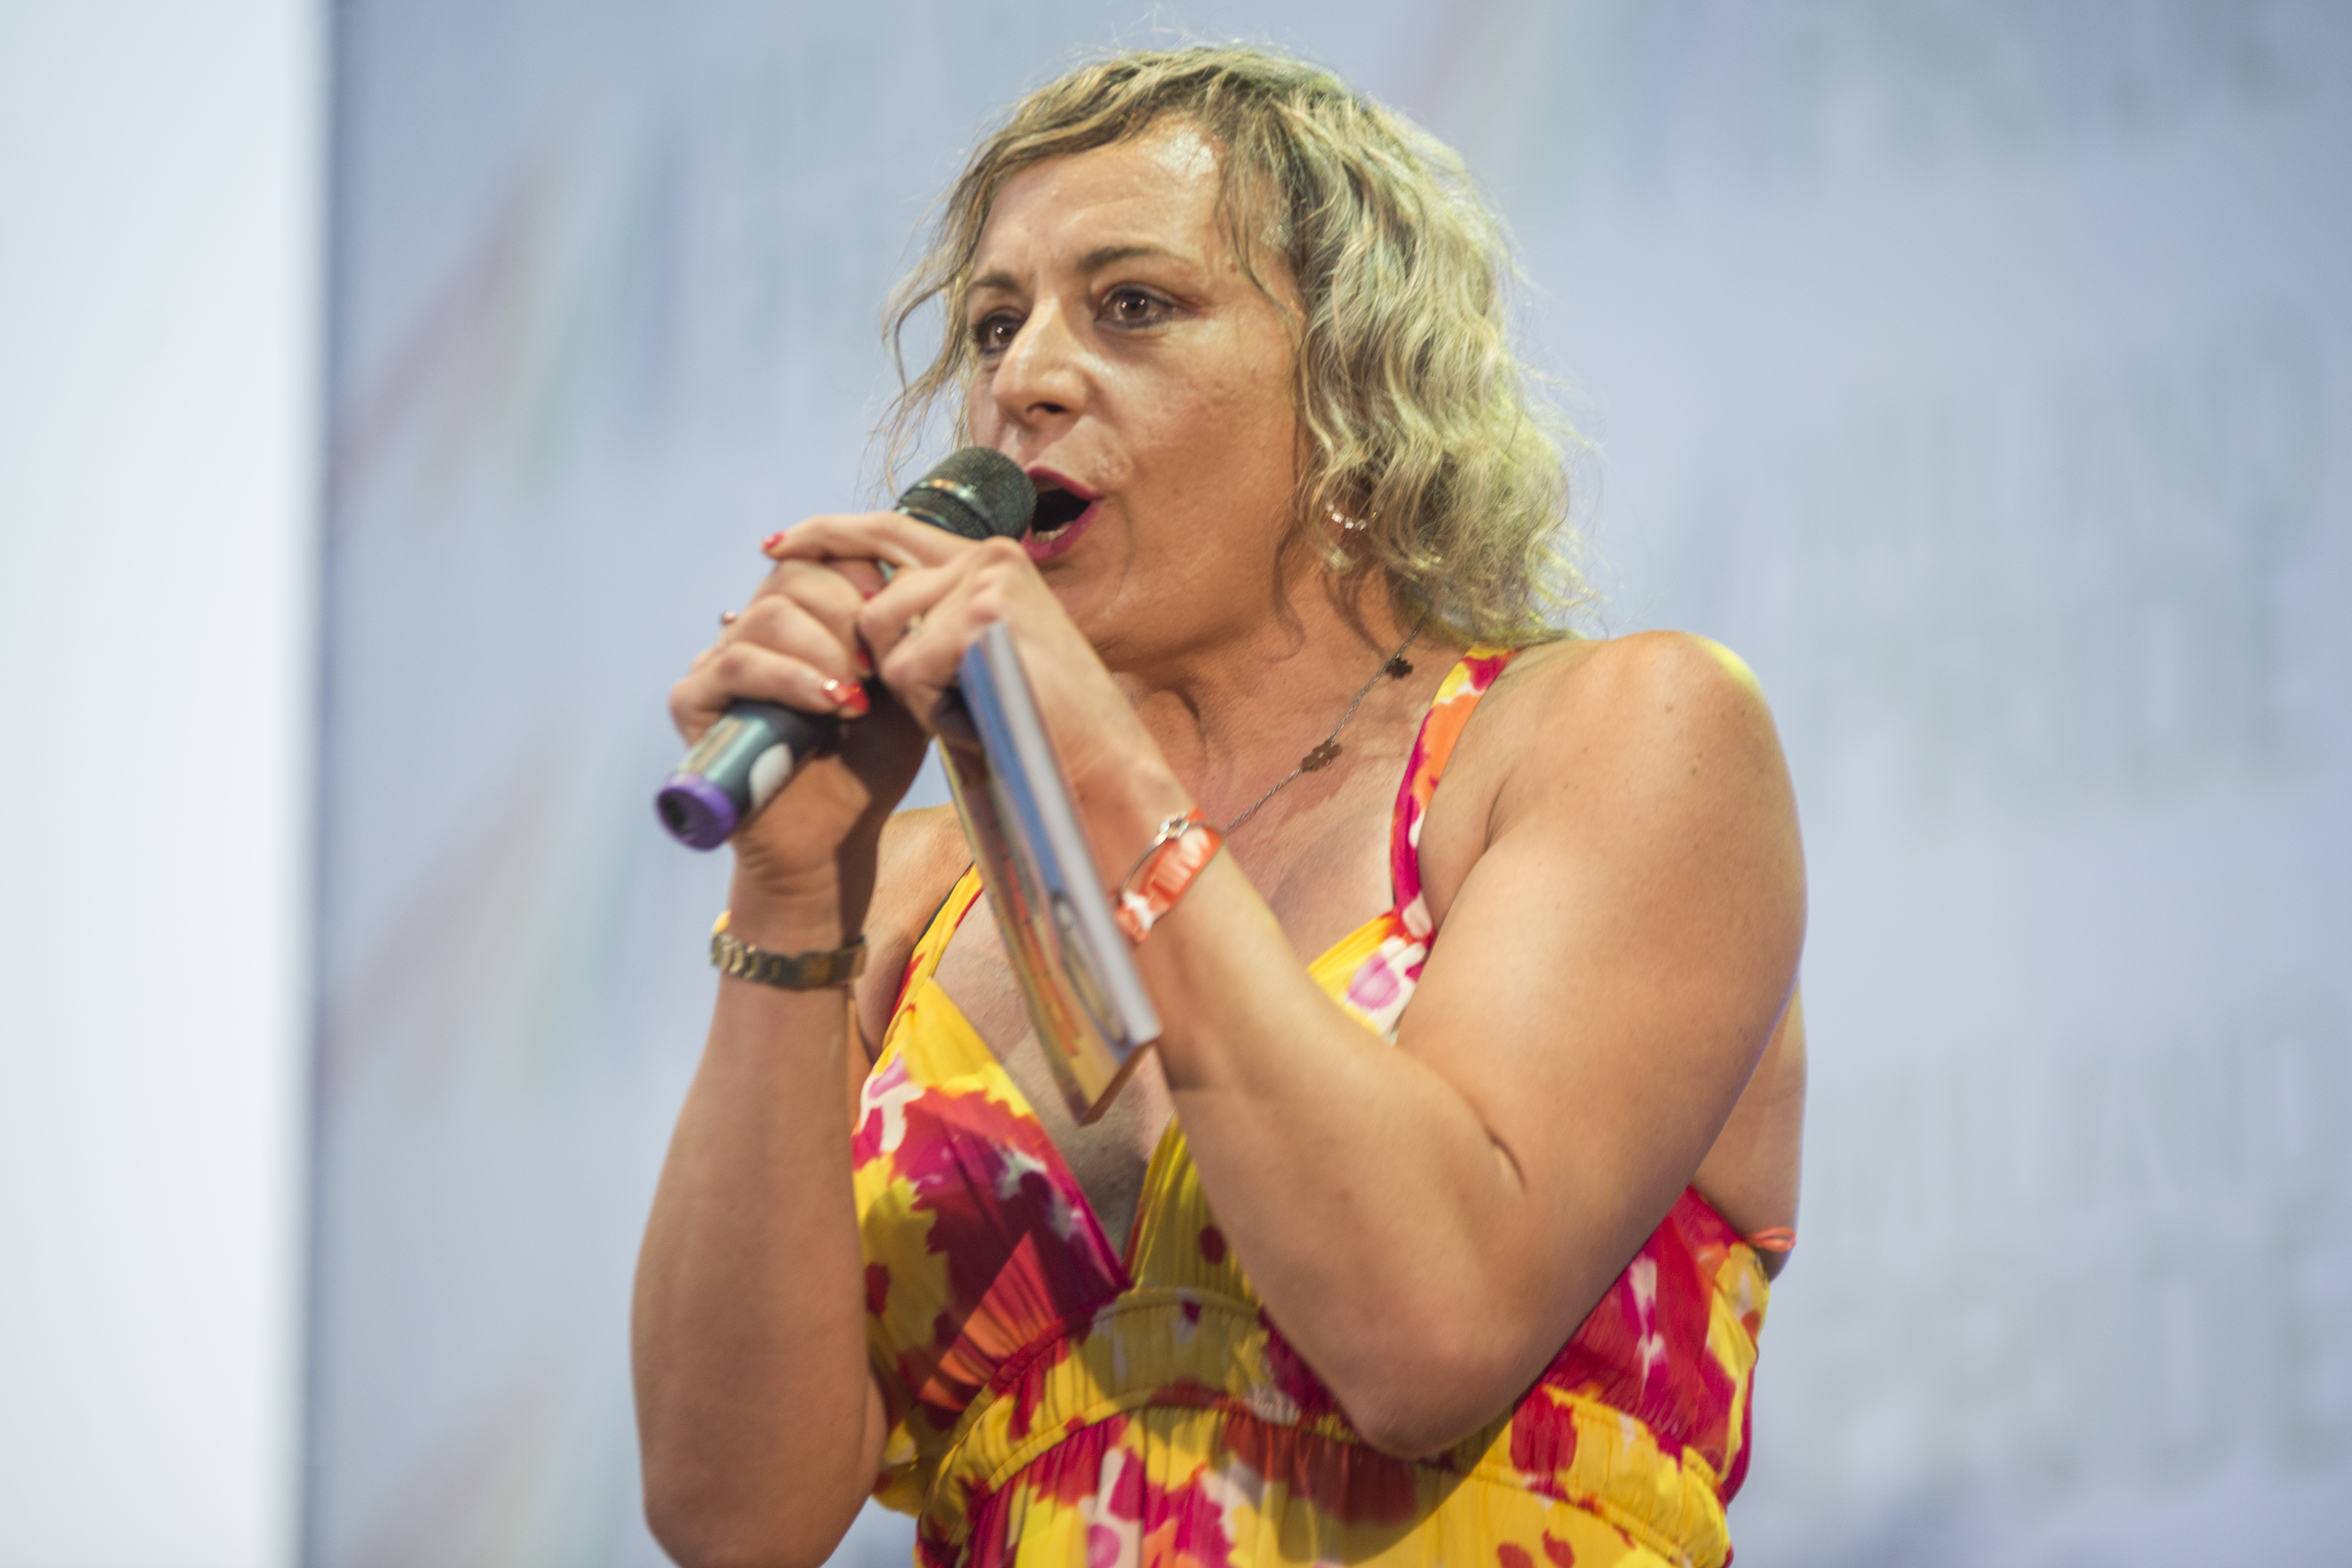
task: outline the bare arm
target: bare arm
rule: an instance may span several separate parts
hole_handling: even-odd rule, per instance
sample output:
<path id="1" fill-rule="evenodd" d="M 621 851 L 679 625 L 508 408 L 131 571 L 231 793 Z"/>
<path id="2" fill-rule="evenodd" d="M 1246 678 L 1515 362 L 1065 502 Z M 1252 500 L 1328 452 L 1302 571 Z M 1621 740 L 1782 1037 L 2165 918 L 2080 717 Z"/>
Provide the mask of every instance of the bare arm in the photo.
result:
<path id="1" fill-rule="evenodd" d="M 1139 952 L 1169 1030 L 1160 1047 L 1180 1117 L 1221 1223 L 1276 1317 L 1372 1441 L 1397 1453 L 1425 1453 L 1467 1435 L 1509 1405 L 1594 1304 L 1701 1164 L 1788 1001 L 1802 931 L 1802 882 L 1792 804 L 1768 716 L 1745 673 L 1695 638 L 1649 638 L 1601 647 L 1540 694 L 1543 722 L 1518 728 L 1533 741 L 1497 798 L 1487 843 L 1460 887 L 1394 1050 L 1370 1037 L 1301 974 L 1246 879 L 1217 860 Z"/>
<path id="2" fill-rule="evenodd" d="M 1803 1007 L 1801 989 L 1791 998 L 1732 1114 L 1693 1180 L 1733 1227 L 1746 1237 L 1771 1228 L 1796 1227 L 1801 1184 L 1801 1135 L 1807 1071 Z M 1759 1258 L 1768 1279 L 1776 1279 L 1790 1259 L 1789 1251 L 1759 1249 Z"/>
<path id="3" fill-rule="evenodd" d="M 853 1202 L 850 1096 L 867 1066 L 857 1015 L 884 1018 L 918 921 L 940 891 L 938 813 L 883 821 L 920 758 L 921 733 L 892 706 L 854 724 L 842 754 L 812 763 L 737 839 L 730 929 L 755 947 L 786 952 L 830 949 L 865 930 L 870 962 L 857 990 L 791 991 L 720 977 L 709 1037 L 677 1123 L 641 1250 L 633 1311 L 633 1360 L 648 1522 L 680 1563 L 815 1565 L 829 1556 L 858 1510 L 876 1474 L 887 1419 L 866 1355 L 862 1259 Z M 673 708 L 689 739 L 739 694 L 818 708 L 810 666 L 850 673 L 837 630 L 860 600 L 837 576 L 801 572 L 797 584 L 775 580 L 673 695 Z"/>
<path id="4" fill-rule="evenodd" d="M 683 1563 L 822 1563 L 852 1521 L 876 1472 L 887 1421 L 866 1361 L 860 1253 L 851 1191 L 850 1129 L 840 1095 L 852 1047 L 841 991 L 794 993 L 722 977 L 710 1036 L 677 1128 L 641 1252 L 632 1331 L 649 1520 L 661 1542 Z M 753 945 L 790 952 L 840 944 L 837 910 L 768 910 L 741 928 Z"/>

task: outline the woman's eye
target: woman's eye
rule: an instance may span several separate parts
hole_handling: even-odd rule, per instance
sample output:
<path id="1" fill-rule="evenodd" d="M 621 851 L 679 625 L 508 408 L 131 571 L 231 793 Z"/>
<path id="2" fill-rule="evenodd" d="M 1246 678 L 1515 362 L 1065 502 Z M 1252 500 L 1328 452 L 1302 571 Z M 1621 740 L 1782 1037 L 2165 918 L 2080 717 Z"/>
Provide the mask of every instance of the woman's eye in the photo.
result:
<path id="1" fill-rule="evenodd" d="M 984 356 L 999 353 L 1010 346 L 1022 325 L 1016 318 L 1001 313 L 989 316 L 975 323 L 971 330 L 971 340 L 976 350 Z"/>
<path id="2" fill-rule="evenodd" d="M 1142 289 L 1129 287 L 1114 289 L 1105 300 L 1104 315 L 1111 323 L 1120 326 L 1143 326 L 1154 324 L 1165 315 L 1168 308 L 1165 302 L 1154 295 Z"/>

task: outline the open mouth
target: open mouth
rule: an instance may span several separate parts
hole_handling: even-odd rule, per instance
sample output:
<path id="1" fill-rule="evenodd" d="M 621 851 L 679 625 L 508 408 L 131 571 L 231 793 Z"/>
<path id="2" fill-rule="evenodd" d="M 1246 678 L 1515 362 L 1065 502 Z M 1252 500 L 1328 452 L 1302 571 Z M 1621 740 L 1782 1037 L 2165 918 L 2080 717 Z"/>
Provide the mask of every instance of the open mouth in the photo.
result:
<path id="1" fill-rule="evenodd" d="M 1060 488 L 1042 489 L 1037 495 L 1032 524 L 1032 532 L 1041 539 L 1049 539 L 1058 535 L 1076 521 L 1091 503 L 1091 500 Z"/>
<path id="2" fill-rule="evenodd" d="M 1037 493 L 1030 530 L 1021 542 L 1033 561 L 1043 563 L 1072 549 L 1089 526 L 1100 498 L 1086 492 L 1050 469 L 1041 468 L 1030 469 L 1030 477 Z"/>

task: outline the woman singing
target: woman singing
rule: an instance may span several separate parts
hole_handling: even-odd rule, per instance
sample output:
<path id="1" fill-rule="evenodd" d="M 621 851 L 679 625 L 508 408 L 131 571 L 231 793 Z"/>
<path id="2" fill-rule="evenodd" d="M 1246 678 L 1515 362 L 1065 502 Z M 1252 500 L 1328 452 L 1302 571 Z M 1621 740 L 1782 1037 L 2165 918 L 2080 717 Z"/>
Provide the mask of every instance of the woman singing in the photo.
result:
<path id="1" fill-rule="evenodd" d="M 1723 648 L 1683 634 L 1578 640 L 1553 630 L 1566 488 L 1559 448 L 1505 334 L 1506 251 L 1450 152 L 1321 71 L 1259 51 L 1190 48 L 1110 57 L 1036 90 L 971 158 L 898 316 L 939 300 L 950 330 L 898 411 L 901 434 L 950 397 L 968 438 L 1016 460 L 1040 497 L 1025 539 L 973 544 L 895 513 L 814 518 L 768 542 L 774 570 L 672 694 L 689 741 L 743 697 L 843 715 L 845 741 L 736 837 L 729 940 L 807 962 L 799 989 L 726 976 L 648 1225 L 635 1307 L 635 1377 L 650 1521 L 684 1564 L 818 1564 L 871 1493 L 916 1514 L 926 1563 L 1421 1563 L 1509 1568 L 1726 1561 L 1725 1503 L 1744 1476 L 1755 1339 L 1797 1206 L 1803 1044 L 1793 993 L 1805 914 L 1797 816 L 1771 721 L 1751 676 Z M 1108 890 L 1148 889 L 1134 952 L 1165 1035 L 1105 1116 L 1083 1127 L 1063 1107 L 950 812 L 897 814 L 964 649 L 992 622 L 1013 636 Z"/>

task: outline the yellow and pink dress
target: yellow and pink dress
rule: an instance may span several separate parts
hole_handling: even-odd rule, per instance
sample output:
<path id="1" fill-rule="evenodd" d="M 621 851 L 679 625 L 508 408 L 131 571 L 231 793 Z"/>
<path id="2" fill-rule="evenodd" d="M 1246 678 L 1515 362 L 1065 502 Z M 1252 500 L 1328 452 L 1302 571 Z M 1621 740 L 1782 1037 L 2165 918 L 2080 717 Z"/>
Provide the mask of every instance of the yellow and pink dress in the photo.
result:
<path id="1" fill-rule="evenodd" d="M 1181 1127 L 1171 1121 L 1152 1157 L 1124 1252 L 1107 1235 L 1022 1094 L 933 977 L 939 957 L 981 889 L 967 872 L 915 949 L 880 1058 L 864 1087 L 854 1150 L 856 1194 L 864 1244 L 869 1352 L 892 1421 L 875 1495 L 919 1519 L 917 1555 L 924 1565 L 1236 1568 L 1278 1562 L 1554 1568 L 1729 1562 L 1724 1509 L 1746 1471 L 1751 1378 L 1769 1288 L 1756 1254 L 1696 1191 L 1687 1191 L 1517 1406 L 1453 1449 L 1413 1461 L 1370 1447 L 1261 1304 L 1205 1199 Z M 1396 906 L 1343 940 L 1311 966 L 1318 982 L 1366 1026 L 1391 1039 L 1433 939 L 1416 861 L 1420 823 L 1470 711 L 1511 657 L 1509 650 L 1475 648 L 1450 672 L 1423 723 L 1396 802 L 1391 849 Z"/>

